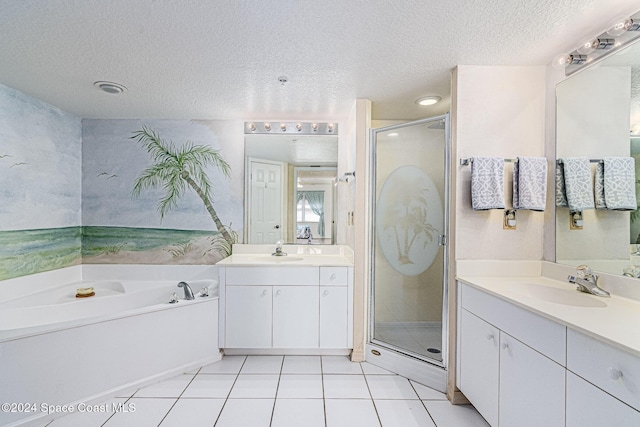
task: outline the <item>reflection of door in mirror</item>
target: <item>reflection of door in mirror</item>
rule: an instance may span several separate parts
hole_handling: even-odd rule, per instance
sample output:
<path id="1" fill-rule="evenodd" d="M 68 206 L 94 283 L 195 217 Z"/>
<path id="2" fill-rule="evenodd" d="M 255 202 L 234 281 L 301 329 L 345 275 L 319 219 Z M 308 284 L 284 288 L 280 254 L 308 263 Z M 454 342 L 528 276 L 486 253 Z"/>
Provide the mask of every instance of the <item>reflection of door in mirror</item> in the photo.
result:
<path id="1" fill-rule="evenodd" d="M 248 237 L 248 244 L 271 244 L 281 240 L 284 228 L 283 201 L 284 188 L 283 184 L 284 164 L 280 162 L 251 158 L 248 161 L 250 174 L 248 178 L 250 181 L 247 208 L 251 232 Z"/>
<path id="2" fill-rule="evenodd" d="M 334 218 L 336 171 L 336 167 L 294 167 L 294 198 L 296 202 L 292 213 L 294 221 L 289 222 L 293 225 L 290 233 L 295 236 L 297 244 L 332 244 L 334 234 Z"/>

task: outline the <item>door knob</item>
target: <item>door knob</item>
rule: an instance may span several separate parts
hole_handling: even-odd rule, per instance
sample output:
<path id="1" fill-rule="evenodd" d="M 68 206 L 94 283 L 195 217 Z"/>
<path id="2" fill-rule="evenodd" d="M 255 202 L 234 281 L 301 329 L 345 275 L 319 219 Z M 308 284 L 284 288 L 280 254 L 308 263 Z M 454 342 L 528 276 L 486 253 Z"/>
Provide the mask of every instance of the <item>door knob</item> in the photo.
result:
<path id="1" fill-rule="evenodd" d="M 276 295 L 280 295 L 281 294 L 281 290 L 277 290 L 276 293 Z"/>
<path id="2" fill-rule="evenodd" d="M 264 290 L 262 293 L 262 296 L 266 296 L 268 292 L 266 291 L 268 290 Z"/>
<path id="3" fill-rule="evenodd" d="M 280 224 L 279 226 L 278 224 L 274 226 L 275 229 L 279 229 L 280 228 Z"/>

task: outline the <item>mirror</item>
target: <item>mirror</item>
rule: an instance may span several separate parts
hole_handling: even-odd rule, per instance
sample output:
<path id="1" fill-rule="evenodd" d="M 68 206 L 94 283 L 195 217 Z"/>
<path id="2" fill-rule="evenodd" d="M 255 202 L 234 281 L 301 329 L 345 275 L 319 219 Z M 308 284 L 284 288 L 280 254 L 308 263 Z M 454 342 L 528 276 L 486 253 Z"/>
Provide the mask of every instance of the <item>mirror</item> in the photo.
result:
<path id="1" fill-rule="evenodd" d="M 245 142 L 245 242 L 252 244 L 272 244 L 280 240 L 290 244 L 335 244 L 336 193 L 338 152 L 338 135 L 246 134 Z"/>
<path id="2" fill-rule="evenodd" d="M 635 158 L 636 196 L 640 201 L 638 179 L 640 175 L 640 43 L 636 42 L 598 63 L 571 76 L 556 86 L 557 107 L 556 114 L 556 158 L 571 157 L 586 157 L 593 159 L 591 165 L 592 176 L 598 160 L 604 157 L 631 157 Z M 640 247 L 635 246 L 640 243 L 640 211 L 620 211 L 595 209 L 583 210 L 581 228 L 571 224 L 569 209 L 565 207 L 556 207 L 556 262 L 571 265 L 587 264 L 595 270 L 616 274 L 630 274 L 640 277 L 640 266 L 636 270 L 631 266 L 636 263 L 640 265 Z"/>

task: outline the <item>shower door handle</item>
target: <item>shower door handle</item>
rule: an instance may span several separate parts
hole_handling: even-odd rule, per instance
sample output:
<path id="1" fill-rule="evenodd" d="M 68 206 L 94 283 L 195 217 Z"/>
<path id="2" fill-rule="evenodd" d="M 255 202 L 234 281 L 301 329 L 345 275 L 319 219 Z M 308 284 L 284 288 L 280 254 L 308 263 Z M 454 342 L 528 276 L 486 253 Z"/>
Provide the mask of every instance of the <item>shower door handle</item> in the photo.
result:
<path id="1" fill-rule="evenodd" d="M 439 235 L 438 238 L 438 245 L 441 246 L 446 246 L 447 242 L 446 235 Z"/>

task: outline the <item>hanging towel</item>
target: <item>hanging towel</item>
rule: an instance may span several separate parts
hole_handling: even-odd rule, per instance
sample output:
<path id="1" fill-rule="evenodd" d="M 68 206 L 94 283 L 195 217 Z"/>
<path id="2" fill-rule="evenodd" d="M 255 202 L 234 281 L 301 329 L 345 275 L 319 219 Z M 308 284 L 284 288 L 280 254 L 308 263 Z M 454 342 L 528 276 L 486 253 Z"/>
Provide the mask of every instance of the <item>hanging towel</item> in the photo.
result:
<path id="1" fill-rule="evenodd" d="M 472 159 L 471 178 L 471 190 L 472 206 L 474 210 L 500 209 L 504 209 L 505 205 L 504 200 L 504 159 L 500 157 L 475 157 Z"/>
<path id="2" fill-rule="evenodd" d="M 547 174 L 547 159 L 543 157 L 518 157 L 513 169 L 513 206 L 515 210 L 524 209 L 539 211 L 544 211 L 546 204 Z"/>
<path id="3" fill-rule="evenodd" d="M 588 158 L 580 157 L 570 157 L 561 159 L 563 171 L 565 192 L 568 206 L 571 212 L 586 210 L 594 208 L 593 188 L 590 167 L 590 163 Z"/>
<path id="4" fill-rule="evenodd" d="M 568 202 L 567 202 L 565 185 L 564 170 L 562 162 L 556 162 L 555 185 L 555 199 L 557 207 L 568 207 Z"/>
<path id="5" fill-rule="evenodd" d="M 594 178 L 594 191 L 595 205 L 596 209 L 607 209 L 605 197 L 604 166 L 604 162 L 599 162 L 596 167 Z"/>
<path id="6" fill-rule="evenodd" d="M 596 174 L 596 200 L 603 199 L 604 203 L 600 203 L 605 208 L 611 210 L 633 211 L 637 209 L 637 205 L 635 189 L 635 159 L 631 157 L 604 157 L 602 163 L 597 165 Z M 601 193 L 600 198 L 597 192 Z M 599 178 L 602 182 L 599 184 Z"/>

